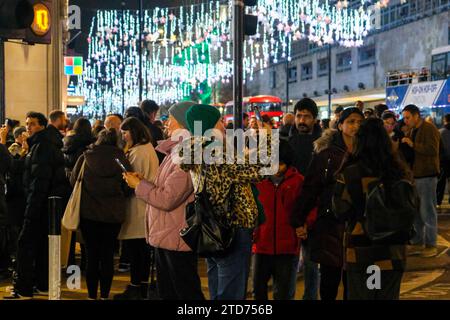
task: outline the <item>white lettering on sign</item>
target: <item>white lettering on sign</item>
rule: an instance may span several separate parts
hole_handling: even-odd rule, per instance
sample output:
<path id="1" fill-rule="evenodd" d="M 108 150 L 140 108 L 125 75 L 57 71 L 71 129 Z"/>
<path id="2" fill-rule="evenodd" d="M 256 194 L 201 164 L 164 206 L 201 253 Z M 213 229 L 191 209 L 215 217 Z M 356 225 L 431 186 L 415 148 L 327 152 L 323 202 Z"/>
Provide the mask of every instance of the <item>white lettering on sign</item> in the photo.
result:
<path id="1" fill-rule="evenodd" d="M 420 107 L 431 106 L 436 100 L 439 96 L 445 83 L 444 79 L 439 81 L 435 81 L 426 83 L 421 83 L 410 85 L 406 94 L 405 100 L 402 105 L 414 104 Z"/>

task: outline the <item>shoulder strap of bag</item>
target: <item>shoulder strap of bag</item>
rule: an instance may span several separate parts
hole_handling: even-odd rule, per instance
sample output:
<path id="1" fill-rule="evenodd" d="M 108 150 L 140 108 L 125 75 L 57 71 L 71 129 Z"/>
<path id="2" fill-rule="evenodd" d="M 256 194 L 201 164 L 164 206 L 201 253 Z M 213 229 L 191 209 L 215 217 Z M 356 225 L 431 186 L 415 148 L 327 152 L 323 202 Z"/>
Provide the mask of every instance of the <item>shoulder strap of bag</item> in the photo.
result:
<path id="1" fill-rule="evenodd" d="M 83 178 L 85 169 L 86 160 L 84 158 L 84 160 L 80 169 L 77 180 L 79 182 L 81 182 Z"/>

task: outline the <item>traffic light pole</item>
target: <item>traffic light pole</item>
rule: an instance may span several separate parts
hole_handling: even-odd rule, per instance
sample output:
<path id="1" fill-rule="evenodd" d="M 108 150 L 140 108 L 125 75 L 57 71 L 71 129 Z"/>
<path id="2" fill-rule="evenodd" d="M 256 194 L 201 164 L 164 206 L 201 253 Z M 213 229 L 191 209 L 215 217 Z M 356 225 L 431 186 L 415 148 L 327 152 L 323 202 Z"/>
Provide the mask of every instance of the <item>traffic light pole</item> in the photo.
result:
<path id="1" fill-rule="evenodd" d="M 6 106 L 5 103 L 5 59 L 4 40 L 0 38 L 0 124 L 3 124 L 5 121 L 5 116 L 6 118 L 5 111 Z"/>
<path id="2" fill-rule="evenodd" d="M 233 83 L 234 117 L 234 129 L 242 129 L 243 125 L 243 113 L 242 109 L 243 101 L 243 55 L 244 33 L 244 2 L 241 0 L 234 0 L 233 15 Z"/>
<path id="3" fill-rule="evenodd" d="M 51 36 L 51 56 L 52 74 L 51 81 L 52 85 L 51 96 L 52 97 L 51 102 L 50 110 L 62 110 L 62 82 L 63 76 L 62 72 L 63 56 L 63 41 L 62 18 L 62 2 L 67 0 L 53 0 L 51 10 L 52 21 Z"/>

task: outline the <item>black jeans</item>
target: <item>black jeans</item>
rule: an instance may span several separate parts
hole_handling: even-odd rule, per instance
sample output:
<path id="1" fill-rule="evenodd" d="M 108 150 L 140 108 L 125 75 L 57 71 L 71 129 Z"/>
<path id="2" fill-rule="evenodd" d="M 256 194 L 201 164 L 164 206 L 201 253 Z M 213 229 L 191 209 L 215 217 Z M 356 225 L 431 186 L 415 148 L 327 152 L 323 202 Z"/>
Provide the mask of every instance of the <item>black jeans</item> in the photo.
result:
<path id="1" fill-rule="evenodd" d="M 403 272 L 404 271 L 382 270 L 380 274 L 380 288 L 371 290 L 368 288 L 367 279 L 373 275 L 362 272 L 353 272 L 349 271 L 347 272 L 348 290 L 348 300 L 399 300 L 400 292 L 400 288 Z"/>
<path id="2" fill-rule="evenodd" d="M 119 241 L 119 245 L 120 251 L 119 249 L 120 255 L 119 262 L 120 264 L 125 263 L 123 264 L 128 264 L 130 263 L 129 259 L 129 255 L 127 251 L 127 247 L 124 241 Z"/>
<path id="3" fill-rule="evenodd" d="M 272 276 L 273 278 L 273 295 L 275 300 L 293 300 L 295 297 L 296 281 L 296 277 L 299 258 L 297 255 L 275 255 L 255 254 L 254 264 L 253 287 L 255 300 L 268 300 L 268 282 Z"/>
<path id="4" fill-rule="evenodd" d="M 76 256 L 75 252 L 76 250 L 77 234 L 76 232 L 72 232 L 71 239 L 69 255 L 68 261 L 68 265 L 76 265 Z M 86 268 L 86 252 L 85 245 L 81 243 L 80 242 L 81 255 L 81 259 L 80 266 L 81 270 L 85 270 Z"/>
<path id="5" fill-rule="evenodd" d="M 347 297 L 347 289 L 346 272 L 342 268 L 323 265 L 320 265 L 320 296 L 321 300 L 327 301 L 331 301 L 336 300 L 338 292 L 339 286 L 342 280 L 344 287 L 344 301 Z"/>
<path id="6" fill-rule="evenodd" d="M 48 291 L 48 213 L 44 211 L 40 216 L 30 218 L 26 216 L 18 241 L 17 256 L 16 273 L 14 277 L 14 287 L 17 292 L 24 296 L 33 296 L 33 287 L 36 286 L 40 291 Z"/>
<path id="7" fill-rule="evenodd" d="M 167 250 L 159 248 L 155 248 L 155 253 L 157 280 L 157 287 L 159 297 L 164 300 L 204 300 L 204 296 L 201 289 L 201 284 L 197 269 L 197 256 L 191 252 L 180 252 Z"/>
<path id="8" fill-rule="evenodd" d="M 114 245 L 120 230 L 121 224 L 104 223 L 90 220 L 82 219 L 80 225 L 81 232 L 84 240 L 87 253 L 87 264 L 86 279 L 89 298 L 93 299 L 97 299 L 98 286 L 100 281 L 101 298 L 108 298 L 112 283 L 114 272 Z"/>
<path id="9" fill-rule="evenodd" d="M 142 284 L 140 283 L 145 283 L 149 282 L 150 269 L 151 259 L 151 247 L 147 244 L 145 239 L 132 239 L 128 240 L 124 240 L 122 245 L 126 246 L 126 251 L 130 262 L 130 266 L 131 284 L 138 286 Z"/>

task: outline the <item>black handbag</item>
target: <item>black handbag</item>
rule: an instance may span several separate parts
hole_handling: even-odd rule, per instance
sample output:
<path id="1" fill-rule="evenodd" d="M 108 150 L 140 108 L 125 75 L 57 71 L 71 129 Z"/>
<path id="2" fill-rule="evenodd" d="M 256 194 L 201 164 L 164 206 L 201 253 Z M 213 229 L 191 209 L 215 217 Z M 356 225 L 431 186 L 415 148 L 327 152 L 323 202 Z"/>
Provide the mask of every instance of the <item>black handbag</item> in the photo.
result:
<path id="1" fill-rule="evenodd" d="M 235 228 L 226 222 L 217 215 L 206 190 L 206 175 L 205 175 L 202 192 L 195 194 L 195 200 L 186 206 L 186 219 L 187 227 L 180 231 L 180 236 L 191 249 L 201 257 L 219 257 L 225 255 L 232 244 L 235 232 Z M 231 210 L 231 198 L 227 202 L 225 210 Z M 200 185 L 201 174 L 198 181 Z"/>

